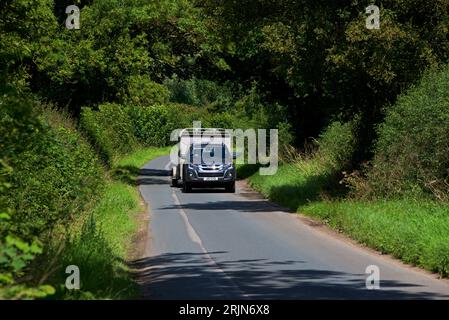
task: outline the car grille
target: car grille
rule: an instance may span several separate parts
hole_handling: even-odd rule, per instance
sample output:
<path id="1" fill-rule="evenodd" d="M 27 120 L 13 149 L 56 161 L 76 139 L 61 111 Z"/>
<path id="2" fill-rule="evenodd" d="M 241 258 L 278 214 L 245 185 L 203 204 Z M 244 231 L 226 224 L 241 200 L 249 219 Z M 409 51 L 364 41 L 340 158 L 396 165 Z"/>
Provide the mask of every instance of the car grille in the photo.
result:
<path id="1" fill-rule="evenodd" d="M 198 177 L 223 177 L 223 172 L 199 172 L 198 175 Z"/>
<path id="2" fill-rule="evenodd" d="M 221 164 L 207 165 L 203 164 L 198 166 L 201 171 L 222 171 L 223 169 L 223 165 Z"/>

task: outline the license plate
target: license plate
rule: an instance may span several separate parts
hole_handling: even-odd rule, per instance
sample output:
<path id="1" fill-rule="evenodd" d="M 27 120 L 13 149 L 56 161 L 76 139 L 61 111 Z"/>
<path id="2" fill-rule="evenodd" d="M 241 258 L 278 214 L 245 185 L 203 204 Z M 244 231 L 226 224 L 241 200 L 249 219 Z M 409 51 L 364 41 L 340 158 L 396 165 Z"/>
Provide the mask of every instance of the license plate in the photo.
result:
<path id="1" fill-rule="evenodd" d="M 204 177 L 203 180 L 206 181 L 218 181 L 218 177 Z"/>

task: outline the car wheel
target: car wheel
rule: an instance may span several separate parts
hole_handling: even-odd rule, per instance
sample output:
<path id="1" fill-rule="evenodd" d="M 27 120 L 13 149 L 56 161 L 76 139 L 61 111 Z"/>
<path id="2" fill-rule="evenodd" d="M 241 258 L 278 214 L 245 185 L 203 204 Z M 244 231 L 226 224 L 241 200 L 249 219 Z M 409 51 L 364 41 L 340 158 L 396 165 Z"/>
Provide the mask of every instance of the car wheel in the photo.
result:
<path id="1" fill-rule="evenodd" d="M 233 182 L 228 184 L 225 188 L 226 192 L 233 193 L 235 193 L 235 181 Z"/>
<path id="2" fill-rule="evenodd" d="M 171 181 L 171 186 L 174 187 L 178 187 L 178 179 L 176 179 L 172 178 Z"/>
<path id="3" fill-rule="evenodd" d="M 191 183 L 185 182 L 183 182 L 183 187 L 182 191 L 185 193 L 187 193 L 191 192 L 192 188 L 190 184 Z"/>

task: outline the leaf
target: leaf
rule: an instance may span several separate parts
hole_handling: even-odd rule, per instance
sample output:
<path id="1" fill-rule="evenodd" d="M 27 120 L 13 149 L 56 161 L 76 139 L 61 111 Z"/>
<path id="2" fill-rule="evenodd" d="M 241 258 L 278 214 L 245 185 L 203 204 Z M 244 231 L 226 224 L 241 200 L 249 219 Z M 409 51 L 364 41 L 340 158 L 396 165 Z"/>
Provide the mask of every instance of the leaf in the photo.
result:
<path id="1" fill-rule="evenodd" d="M 6 213 L 0 213 L 0 219 L 9 220 L 10 220 L 11 216 Z"/>
<path id="2" fill-rule="evenodd" d="M 13 277 L 11 273 L 0 273 L 0 283 L 6 284 L 10 284 L 13 283 Z"/>
<path id="3" fill-rule="evenodd" d="M 43 285 L 38 288 L 43 291 L 46 295 L 52 295 L 56 292 L 54 287 L 50 285 Z"/>
<path id="4" fill-rule="evenodd" d="M 27 265 L 21 260 L 14 260 L 11 264 L 11 265 L 13 268 L 14 272 L 16 272 L 21 270 Z"/>
<path id="5" fill-rule="evenodd" d="M 30 252 L 36 254 L 41 254 L 42 252 L 42 247 L 40 246 L 36 243 L 32 243 L 30 247 Z"/>

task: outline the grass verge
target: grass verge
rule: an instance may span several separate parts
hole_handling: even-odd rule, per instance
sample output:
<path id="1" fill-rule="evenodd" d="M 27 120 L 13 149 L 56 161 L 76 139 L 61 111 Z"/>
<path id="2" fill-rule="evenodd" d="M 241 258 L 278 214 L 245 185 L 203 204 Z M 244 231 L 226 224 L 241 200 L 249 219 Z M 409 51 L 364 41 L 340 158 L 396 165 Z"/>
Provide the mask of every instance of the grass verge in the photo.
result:
<path id="1" fill-rule="evenodd" d="M 260 176 L 257 172 L 249 178 L 250 185 L 274 202 L 322 221 L 331 227 L 346 234 L 361 243 L 402 260 L 407 263 L 421 267 L 445 277 L 449 277 L 449 206 L 429 200 L 413 199 L 366 201 L 348 200 L 331 193 L 328 187 L 334 181 L 334 177 L 320 166 L 314 166 L 312 160 L 308 160 L 309 163 L 282 165 L 274 176 Z"/>
<path id="2" fill-rule="evenodd" d="M 114 168 L 122 168 L 126 167 L 139 170 L 144 165 L 149 161 L 155 158 L 169 154 L 171 147 L 164 147 L 158 148 L 156 147 L 142 148 L 136 151 L 129 155 L 124 157 L 119 160 L 114 164 Z"/>
<path id="3" fill-rule="evenodd" d="M 135 184 L 141 168 L 144 164 L 152 159 L 165 155 L 169 154 L 171 147 L 163 147 L 161 148 L 152 147 L 148 148 L 143 148 L 136 151 L 131 154 L 120 159 L 114 163 L 112 168 L 111 173 L 115 180 L 124 182 L 130 184 Z"/>
<path id="4" fill-rule="evenodd" d="M 144 210 L 140 200 L 140 196 L 136 187 L 136 178 L 140 168 L 145 163 L 157 157 L 168 153 L 169 148 L 145 148 L 136 151 L 120 159 L 113 165 L 102 196 L 94 205 L 92 209 L 87 212 L 66 231 L 70 234 L 59 256 L 61 261 L 57 264 L 64 266 L 52 282 L 60 285 L 54 298 L 73 299 L 127 299 L 139 297 L 139 290 L 128 270 L 126 262 L 133 235 L 138 227 L 137 215 Z M 64 286 L 66 276 L 64 272 L 67 265 L 77 265 L 80 271 L 81 290 L 67 291 Z M 58 250 L 56 245 L 54 251 Z"/>

